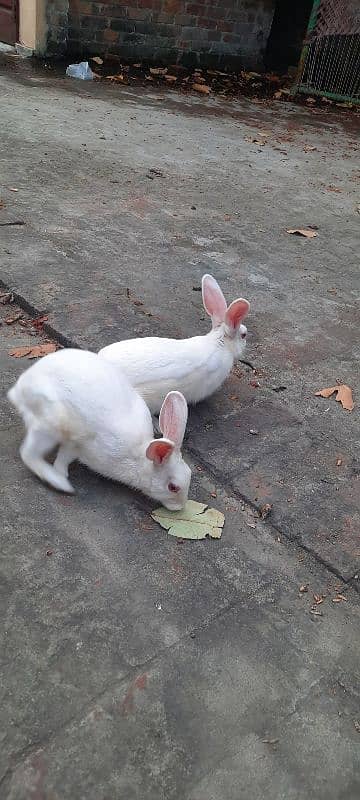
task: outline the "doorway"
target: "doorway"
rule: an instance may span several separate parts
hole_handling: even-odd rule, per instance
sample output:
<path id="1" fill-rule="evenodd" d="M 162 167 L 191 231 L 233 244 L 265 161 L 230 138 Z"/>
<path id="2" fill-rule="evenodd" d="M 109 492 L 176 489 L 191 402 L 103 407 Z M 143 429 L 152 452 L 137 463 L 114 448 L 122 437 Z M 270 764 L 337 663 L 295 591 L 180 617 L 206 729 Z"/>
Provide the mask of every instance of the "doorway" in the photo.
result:
<path id="1" fill-rule="evenodd" d="M 307 28 L 311 10 L 313 5 L 313 0 L 277 0 L 271 29 L 267 44 L 265 56 L 265 63 L 266 69 L 282 73 L 286 73 L 290 67 L 297 67 L 300 59 L 304 38 Z"/>
<path id="2" fill-rule="evenodd" d="M 14 46 L 18 38 L 18 4 L 17 0 L 0 0 L 0 42 L 2 42 Z"/>

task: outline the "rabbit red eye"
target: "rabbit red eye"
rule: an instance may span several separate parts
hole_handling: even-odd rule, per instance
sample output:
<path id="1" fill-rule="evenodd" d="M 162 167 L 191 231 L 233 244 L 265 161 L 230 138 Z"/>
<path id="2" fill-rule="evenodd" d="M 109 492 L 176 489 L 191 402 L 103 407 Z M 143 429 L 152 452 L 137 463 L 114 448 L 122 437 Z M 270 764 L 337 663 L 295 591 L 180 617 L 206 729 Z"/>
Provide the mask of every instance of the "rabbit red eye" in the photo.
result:
<path id="1" fill-rule="evenodd" d="M 172 492 L 176 493 L 180 491 L 180 487 L 171 482 L 168 485 L 168 489 L 171 493 Z"/>
<path id="2" fill-rule="evenodd" d="M 241 335 L 241 338 L 244 339 L 246 338 L 246 334 L 244 331 Z"/>

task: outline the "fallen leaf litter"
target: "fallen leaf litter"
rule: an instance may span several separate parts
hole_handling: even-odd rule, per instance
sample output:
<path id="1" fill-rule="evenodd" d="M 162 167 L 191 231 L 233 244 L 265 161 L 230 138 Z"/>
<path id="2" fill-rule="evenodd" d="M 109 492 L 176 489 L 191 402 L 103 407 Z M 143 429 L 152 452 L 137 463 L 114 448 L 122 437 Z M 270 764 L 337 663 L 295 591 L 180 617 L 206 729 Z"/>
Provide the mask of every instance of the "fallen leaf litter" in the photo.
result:
<path id="1" fill-rule="evenodd" d="M 200 540 L 207 537 L 220 539 L 225 520 L 224 514 L 216 509 L 210 508 L 205 504 L 196 502 L 192 500 L 188 500 L 184 508 L 180 511 L 173 512 L 162 507 L 155 510 L 151 513 L 152 519 L 168 531 L 170 535 L 184 539 Z"/>
<path id="2" fill-rule="evenodd" d="M 354 409 L 354 405 L 351 388 L 345 384 L 339 384 L 333 387 L 325 388 L 316 392 L 315 391 L 315 396 L 320 396 L 324 398 L 329 398 L 336 392 L 336 400 L 341 403 L 342 407 L 346 410 L 350 412 Z"/>
<path id="3" fill-rule="evenodd" d="M 30 346 L 24 346 L 15 348 L 9 352 L 9 355 L 15 358 L 20 358 L 27 357 L 28 359 L 32 359 L 44 356 L 54 352 L 58 349 L 58 345 L 54 342 L 46 342 L 38 345 Z"/>

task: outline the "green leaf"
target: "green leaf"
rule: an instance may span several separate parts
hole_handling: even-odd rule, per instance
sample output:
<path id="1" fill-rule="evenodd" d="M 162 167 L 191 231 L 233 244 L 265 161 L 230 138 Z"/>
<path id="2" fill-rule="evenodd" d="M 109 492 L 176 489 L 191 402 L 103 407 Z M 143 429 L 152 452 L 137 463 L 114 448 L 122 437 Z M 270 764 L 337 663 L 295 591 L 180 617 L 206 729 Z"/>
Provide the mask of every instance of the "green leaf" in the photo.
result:
<path id="1" fill-rule="evenodd" d="M 180 511 L 172 512 L 162 507 L 153 511 L 151 517 L 159 524 L 168 531 L 170 535 L 186 539 L 200 540 L 208 536 L 212 538 L 220 538 L 225 519 L 224 515 L 218 510 L 211 508 L 207 508 L 206 504 L 188 500 L 184 508 Z"/>

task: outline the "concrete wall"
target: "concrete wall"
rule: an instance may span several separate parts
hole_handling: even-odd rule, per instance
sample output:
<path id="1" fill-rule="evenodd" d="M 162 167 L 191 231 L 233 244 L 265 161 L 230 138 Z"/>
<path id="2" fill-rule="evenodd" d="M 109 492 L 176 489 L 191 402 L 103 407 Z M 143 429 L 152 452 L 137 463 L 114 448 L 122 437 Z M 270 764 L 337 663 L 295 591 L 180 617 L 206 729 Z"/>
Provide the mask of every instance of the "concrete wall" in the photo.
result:
<path id="1" fill-rule="evenodd" d="M 178 62 L 190 65 L 195 64 L 255 68 L 261 68 L 273 17 L 275 0 L 103 0 L 96 2 L 89 0 L 48 0 L 49 42 L 54 49 L 62 47 L 62 34 L 66 11 L 65 7 L 69 5 L 68 28 L 68 49 L 72 54 L 83 55 L 109 52 L 119 54 L 128 59 L 147 59 L 154 62 Z M 54 33 L 50 30 L 53 24 L 56 29 Z"/>
<path id="2" fill-rule="evenodd" d="M 19 44 L 30 53 L 34 52 L 43 54 L 46 50 L 47 33 L 46 14 L 46 0 L 19 0 Z"/>

